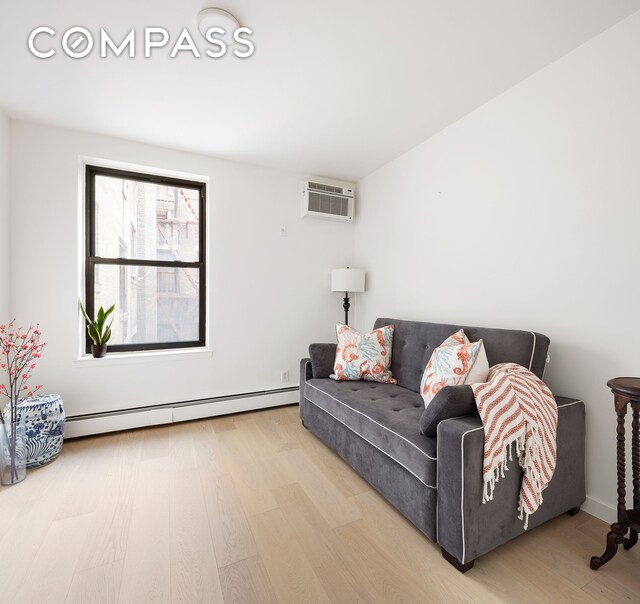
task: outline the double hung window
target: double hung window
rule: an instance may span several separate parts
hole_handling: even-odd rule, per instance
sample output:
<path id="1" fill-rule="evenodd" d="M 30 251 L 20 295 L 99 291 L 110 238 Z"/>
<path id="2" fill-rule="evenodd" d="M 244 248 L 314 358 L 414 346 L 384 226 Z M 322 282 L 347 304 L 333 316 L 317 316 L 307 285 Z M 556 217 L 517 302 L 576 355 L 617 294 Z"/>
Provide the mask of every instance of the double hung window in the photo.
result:
<path id="1" fill-rule="evenodd" d="M 93 317 L 99 308 L 116 305 L 108 351 L 117 352 L 182 348 L 204 346 L 206 330 L 205 293 L 205 183 L 94 166 L 86 166 L 86 310 Z M 91 343 L 87 337 L 87 353 Z"/>

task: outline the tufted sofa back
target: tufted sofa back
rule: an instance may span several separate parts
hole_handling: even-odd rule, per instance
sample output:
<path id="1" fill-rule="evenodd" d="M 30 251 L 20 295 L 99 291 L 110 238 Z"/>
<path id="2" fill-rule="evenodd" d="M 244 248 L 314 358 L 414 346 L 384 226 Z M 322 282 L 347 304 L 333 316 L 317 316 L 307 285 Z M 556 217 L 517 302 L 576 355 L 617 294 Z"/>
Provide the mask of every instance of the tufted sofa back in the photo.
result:
<path id="1" fill-rule="evenodd" d="M 391 369 L 400 386 L 418 392 L 424 369 L 434 349 L 452 334 L 462 328 L 471 342 L 483 339 L 490 367 L 505 362 L 517 363 L 528 368 L 542 379 L 550 340 L 545 336 L 536 332 L 504 329 L 473 327 L 457 325 L 380 318 L 376 320 L 374 329 L 387 325 L 394 325 L 395 329 L 392 353 Z"/>

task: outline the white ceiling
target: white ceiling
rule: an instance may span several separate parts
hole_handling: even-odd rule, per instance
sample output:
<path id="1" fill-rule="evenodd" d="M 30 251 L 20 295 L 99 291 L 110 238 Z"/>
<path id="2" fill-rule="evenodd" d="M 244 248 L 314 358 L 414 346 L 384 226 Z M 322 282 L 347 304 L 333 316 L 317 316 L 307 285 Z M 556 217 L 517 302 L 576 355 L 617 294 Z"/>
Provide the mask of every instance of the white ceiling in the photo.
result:
<path id="1" fill-rule="evenodd" d="M 0 106 L 13 117 L 106 134 L 258 164 L 351 180 L 359 179 L 640 8 L 640 0 L 398 0 L 392 3 L 376 0 L 111 0 L 33 0 L 5 3 L 0 29 Z M 83 25 L 96 34 L 102 26 L 116 39 L 121 39 L 131 27 L 164 26 L 176 35 L 186 25 L 196 36 L 195 15 L 205 6 L 219 6 L 233 12 L 243 24 L 254 29 L 255 54 L 250 58 L 197 59 L 184 55 L 168 60 L 169 49 L 160 50 L 152 59 L 136 58 L 100 59 L 95 50 L 87 59 L 71 60 L 60 52 L 50 60 L 36 60 L 27 50 L 26 37 L 35 26 L 50 25 L 61 34 L 70 26 Z"/>

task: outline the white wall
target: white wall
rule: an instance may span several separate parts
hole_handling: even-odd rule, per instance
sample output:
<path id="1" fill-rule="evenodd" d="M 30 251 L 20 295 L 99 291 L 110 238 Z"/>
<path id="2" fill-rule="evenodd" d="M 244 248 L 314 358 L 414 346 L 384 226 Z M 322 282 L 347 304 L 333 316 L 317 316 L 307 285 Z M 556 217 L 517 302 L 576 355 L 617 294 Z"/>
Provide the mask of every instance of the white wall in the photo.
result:
<path id="1" fill-rule="evenodd" d="M 49 345 L 36 373 L 47 391 L 62 393 L 68 415 L 82 414 L 271 389 L 297 385 L 299 358 L 306 356 L 308 343 L 333 337 L 334 322 L 341 318 L 341 299 L 330 291 L 329 269 L 347 264 L 352 258 L 353 225 L 301 218 L 301 185 L 306 175 L 276 171 L 104 137 L 15 121 L 11 123 L 13 266 L 11 308 L 22 322 L 39 321 Z M 210 180 L 210 216 L 211 226 L 209 276 L 212 357 L 203 354 L 130 360 L 78 361 L 78 190 L 79 156 L 88 156 L 207 176 Z M 280 383 L 281 369 L 290 371 L 290 383 Z M 287 237 L 280 237 L 280 226 L 286 226 Z"/>
<path id="2" fill-rule="evenodd" d="M 605 382 L 615 376 L 640 374 L 640 95 L 640 14 L 634 15 L 359 182 L 360 213 L 356 228 L 356 262 L 369 270 L 368 292 L 360 297 L 359 325 L 368 328 L 377 316 L 538 330 L 552 338 L 551 363 L 545 377 L 554 393 L 583 398 L 587 405 L 588 510 L 610 520 L 615 502 L 615 419 L 612 396 Z"/>
<path id="3" fill-rule="evenodd" d="M 9 120 L 0 110 L 0 322 L 5 322 L 11 319 L 9 315 L 10 283 L 10 245 L 9 238 L 10 234 L 9 221 Z"/>

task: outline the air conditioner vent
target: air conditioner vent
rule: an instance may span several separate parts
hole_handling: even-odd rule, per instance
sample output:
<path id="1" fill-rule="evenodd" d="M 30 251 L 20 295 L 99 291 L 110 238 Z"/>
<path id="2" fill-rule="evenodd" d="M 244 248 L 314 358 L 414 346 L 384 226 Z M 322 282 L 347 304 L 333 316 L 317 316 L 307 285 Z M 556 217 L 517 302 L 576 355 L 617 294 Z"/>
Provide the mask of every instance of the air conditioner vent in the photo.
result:
<path id="1" fill-rule="evenodd" d="M 303 216 L 323 218 L 345 221 L 353 221 L 354 199 L 354 191 L 353 187 L 342 187 L 325 183 L 320 183 L 316 181 L 308 181 L 304 183 L 303 192 Z"/>
<path id="2" fill-rule="evenodd" d="M 336 216 L 348 216 L 349 202 L 348 198 L 332 195 L 313 192 L 309 192 L 309 211 L 318 212 L 335 215 Z"/>
<path id="3" fill-rule="evenodd" d="M 309 181 L 308 184 L 309 189 L 317 191 L 322 191 L 331 193 L 335 193 L 342 194 L 343 188 L 338 186 L 325 184 Z"/>

